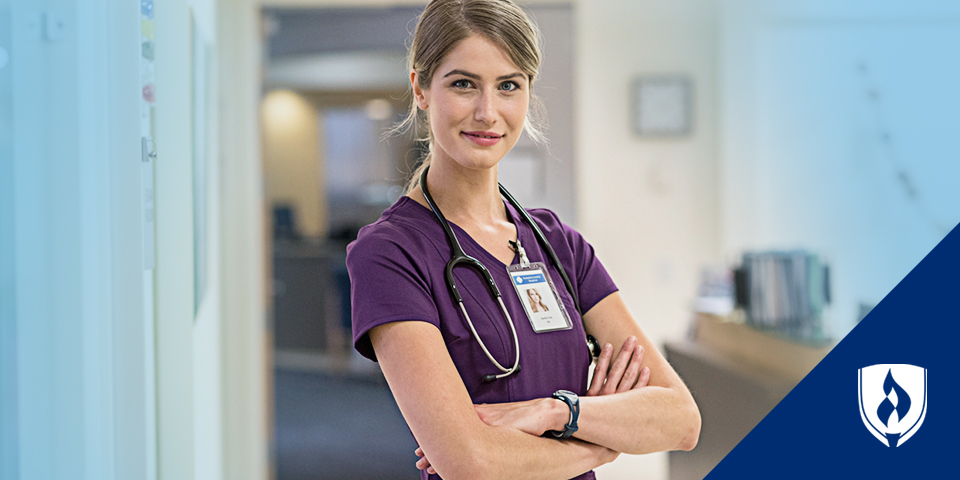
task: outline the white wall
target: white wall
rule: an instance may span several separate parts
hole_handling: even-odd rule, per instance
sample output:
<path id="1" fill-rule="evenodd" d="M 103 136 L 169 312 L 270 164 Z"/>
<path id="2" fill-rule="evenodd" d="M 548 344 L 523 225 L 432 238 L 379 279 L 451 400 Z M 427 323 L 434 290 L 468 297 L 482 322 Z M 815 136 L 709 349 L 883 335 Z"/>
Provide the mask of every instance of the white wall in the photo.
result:
<path id="1" fill-rule="evenodd" d="M 3 245 L 12 263 L 3 263 L 3 284 L 2 335 L 15 334 L 13 344 L 3 337 L 3 463 L 0 478 L 147 479 L 155 449 L 152 436 L 152 352 L 143 346 L 153 343 L 152 323 L 147 323 L 144 268 L 142 258 L 139 115 L 140 91 L 139 4 L 129 2 L 53 0 L 41 2 L 0 2 L 0 15 L 8 21 L 0 40 L 12 55 L 0 76 L 12 75 L 12 102 L 1 105 L 4 122 L 11 113 L 14 136 L 6 139 L 0 157 L 10 188 L 0 202 Z M 63 30 L 34 28 L 42 18 L 58 19 Z M 13 394 L 8 390 L 12 375 Z"/>
<path id="2" fill-rule="evenodd" d="M 581 232 L 592 242 L 642 328 L 659 347 L 665 340 L 683 337 L 689 318 L 689 303 L 696 291 L 701 266 L 719 260 L 716 164 L 716 63 L 717 11 L 711 0 L 595 0 L 576 3 L 576 104 L 578 220 Z M 688 76 L 693 82 L 693 133 L 686 138 L 652 140 L 636 138 L 631 132 L 629 85 L 639 75 L 679 74 Z M 615 462 L 599 470 L 610 478 L 666 478 L 667 460 L 666 453 L 641 456 L 622 456 Z"/>
<path id="3" fill-rule="evenodd" d="M 158 478 L 163 480 L 190 479 L 194 474 L 193 343 L 193 212 L 190 65 L 191 51 L 189 13 L 187 0 L 155 3 L 156 45 L 156 124 L 157 160 L 155 166 L 156 244 L 156 271 L 155 275 L 156 317 Z"/>
<path id="4" fill-rule="evenodd" d="M 954 181 L 960 176 L 960 162 L 955 162 L 960 148 L 954 136 L 959 124 L 960 96 L 955 87 L 960 78 L 960 68 L 951 59 L 960 40 L 960 8 L 954 2 L 797 2 L 739 0 L 724 2 L 722 50 L 722 121 L 723 250 L 734 254 L 745 248 L 807 248 L 824 255 L 830 264 L 834 304 L 827 318 L 828 327 L 840 338 L 856 324 L 859 303 L 876 304 L 960 221 L 960 201 Z M 899 175 L 905 172 L 917 198 L 910 199 Z"/>
<path id="5" fill-rule="evenodd" d="M 158 454 L 157 479 L 224 479 L 224 396 L 222 392 L 224 377 L 222 295 L 220 267 L 220 211 L 218 145 L 217 19 L 218 2 L 214 0 L 177 0 L 155 4 L 156 42 L 156 139 L 158 156 L 155 169 L 156 213 L 156 272 L 157 444 Z M 205 291 L 199 299 L 195 287 L 195 262 L 205 262 L 207 275 Z M 205 206 L 205 239 L 194 223 L 194 215 Z M 207 243 L 207 256 L 195 255 L 195 242 Z M 193 165 L 206 156 L 206 172 L 198 173 Z M 204 175 L 205 188 L 196 191 L 193 184 Z M 210 65 L 201 65 L 204 56 Z"/>
<path id="6" fill-rule="evenodd" d="M 218 1 L 217 8 L 217 56 L 219 135 L 219 167 L 220 234 L 219 251 L 222 294 L 220 298 L 222 354 L 222 392 L 223 478 L 235 480 L 271 478 L 269 451 L 272 420 L 271 337 L 267 329 L 267 263 L 265 217 L 258 106 L 262 94 L 260 20 L 259 4 L 252 0 Z"/>
<path id="7" fill-rule="evenodd" d="M 193 431 L 194 480 L 215 480 L 224 478 L 223 383 L 223 346 L 222 331 L 226 323 L 222 315 L 221 260 L 219 247 L 222 237 L 220 233 L 220 194 L 219 129 L 217 51 L 217 0 L 190 0 L 195 29 L 192 66 L 195 79 L 192 83 L 195 108 L 202 107 L 202 114 L 194 113 L 193 136 L 201 135 L 205 137 L 201 142 L 194 141 L 198 148 L 192 153 L 204 156 L 205 178 L 201 181 L 206 185 L 204 202 L 194 206 L 195 210 L 205 208 L 206 237 L 201 240 L 205 243 L 206 253 L 205 258 L 194 258 L 194 262 L 205 262 L 205 292 L 196 304 L 196 314 L 193 326 L 193 399 L 194 422 Z M 196 46 L 205 50 L 206 54 L 197 55 Z M 197 93 L 198 88 L 205 88 L 205 96 Z M 202 128 L 198 128 L 197 122 L 206 123 Z"/>
<path id="8" fill-rule="evenodd" d="M 277 89 L 266 94 L 261 105 L 262 119 L 263 166 L 265 175 L 265 193 L 268 209 L 281 203 L 293 207 L 294 223 L 302 235 L 313 238 L 323 238 L 327 233 L 327 202 L 325 188 L 322 150 L 322 116 L 315 105 L 301 95 L 291 90 Z M 266 223 L 271 224 L 271 218 Z"/>

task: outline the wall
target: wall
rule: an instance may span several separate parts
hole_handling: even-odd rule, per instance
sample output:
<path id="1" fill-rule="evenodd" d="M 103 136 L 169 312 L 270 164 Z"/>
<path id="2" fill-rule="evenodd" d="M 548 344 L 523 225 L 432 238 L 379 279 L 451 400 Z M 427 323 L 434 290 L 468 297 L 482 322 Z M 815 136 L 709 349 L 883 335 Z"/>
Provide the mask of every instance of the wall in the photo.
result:
<path id="1" fill-rule="evenodd" d="M 320 117 L 314 105 L 306 98 L 290 90 L 273 90 L 264 97 L 262 108 L 263 142 L 263 165 L 265 177 L 265 193 L 268 209 L 278 204 L 289 204 L 294 208 L 295 222 L 301 235 L 319 238 L 325 236 L 327 222 L 326 201 L 321 160 Z"/>
<path id="2" fill-rule="evenodd" d="M 156 317 L 157 479 L 224 478 L 223 426 L 224 396 L 221 391 L 224 374 L 223 360 L 225 323 L 221 312 L 220 253 L 218 132 L 217 91 L 217 2 L 213 0 L 176 0 L 156 4 L 156 140 L 158 156 L 155 167 L 156 237 L 155 311 Z M 196 290 L 198 262 L 203 262 L 207 273 L 204 291 Z M 196 189 L 194 182 L 202 182 L 205 187 Z"/>
<path id="3" fill-rule="evenodd" d="M 156 128 L 157 157 L 154 181 L 156 221 L 155 325 L 156 339 L 158 480 L 191 479 L 194 473 L 193 346 L 193 288 L 192 159 L 190 37 L 191 30 L 187 0 L 175 0 L 155 4 L 156 41 L 156 79 L 157 91 Z"/>
<path id="4" fill-rule="evenodd" d="M 577 46 L 576 64 L 577 200 L 580 231 L 591 241 L 641 326 L 657 345 L 684 334 L 690 314 L 689 303 L 696 291 L 700 266 L 720 260 L 718 245 L 716 98 L 716 6 L 711 0 L 607 0 L 578 2 L 575 14 Z M 638 75 L 683 74 L 692 79 L 694 95 L 693 133 L 688 138 L 647 140 L 632 136 L 629 117 L 629 84 Z M 604 474 L 626 478 L 666 478 L 667 454 L 655 454 L 637 457 L 622 456 L 613 464 L 600 468 Z"/>
<path id="5" fill-rule="evenodd" d="M 222 293 L 219 300 L 222 322 L 220 330 L 222 346 L 221 355 L 223 478 L 237 480 L 271 478 L 269 457 L 272 385 L 270 374 L 272 337 L 267 329 L 267 264 L 269 257 L 264 247 L 268 233 L 265 226 L 266 212 L 264 206 L 259 119 L 259 104 L 261 97 L 261 49 L 259 4 L 251 0 L 218 1 L 216 8 L 216 23 L 219 133 L 218 145 L 220 221 L 219 257 Z"/>
<path id="6" fill-rule="evenodd" d="M 156 474 L 153 399 L 153 331 L 149 269 L 144 269 L 139 121 L 140 89 L 139 3 L 108 0 L 36 2 L 0 2 L 1 40 L 12 56 L 0 75 L 0 118 L 12 121 L 13 138 L 4 136 L 0 154 L 4 193 L 0 201 L 0 241 L 7 256 L 0 264 L 0 284 L 3 397 L 0 401 L 4 424 L 0 478 L 147 479 Z M 37 27 L 42 14 L 58 20 L 63 29 Z"/>
<path id="7" fill-rule="evenodd" d="M 723 186 L 723 249 L 733 255 L 743 248 L 808 248 L 823 255 L 830 264 L 833 304 L 826 318 L 827 326 L 839 339 L 855 326 L 861 315 L 859 304 L 876 305 L 960 220 L 960 199 L 953 181 L 960 176 L 960 164 L 956 160 L 960 148 L 953 135 L 959 124 L 960 95 L 955 88 L 960 76 L 956 63 L 948 61 L 960 39 L 960 9 L 955 3 L 928 1 L 906 2 L 807 2 L 734 0 L 724 2 L 721 74 L 723 139 L 721 182 Z"/>
<path id="8" fill-rule="evenodd" d="M 206 254 L 194 258 L 194 263 L 205 262 L 205 279 L 201 298 L 194 299 L 195 315 L 193 326 L 193 444 L 194 480 L 214 480 L 224 478 L 224 446 L 223 413 L 225 398 L 223 394 L 223 328 L 229 324 L 223 316 L 220 302 L 222 297 L 220 244 L 222 239 L 220 232 L 220 179 L 221 169 L 218 126 L 220 118 L 219 112 L 217 60 L 217 0 L 192 0 L 190 6 L 194 28 L 191 37 L 193 41 L 191 70 L 194 75 L 192 86 L 193 119 L 192 126 L 194 165 L 193 175 L 201 175 L 193 180 L 205 184 L 205 188 L 194 193 L 205 195 L 203 199 L 194 198 L 194 216 L 202 208 L 207 212 L 196 221 L 205 223 L 204 235 L 199 235 L 197 239 L 205 244 Z M 195 287 L 194 296 L 199 292 Z"/>

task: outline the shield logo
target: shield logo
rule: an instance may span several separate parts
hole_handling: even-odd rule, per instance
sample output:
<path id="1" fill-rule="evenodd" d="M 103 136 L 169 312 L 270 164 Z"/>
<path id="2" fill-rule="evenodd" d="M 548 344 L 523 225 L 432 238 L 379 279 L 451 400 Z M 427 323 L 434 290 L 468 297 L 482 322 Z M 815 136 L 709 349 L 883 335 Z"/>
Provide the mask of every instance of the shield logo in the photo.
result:
<path id="1" fill-rule="evenodd" d="M 889 448 L 901 445 L 917 432 L 925 418 L 927 402 L 927 372 L 925 368 L 904 364 L 879 364 L 858 369 L 858 391 L 860 415 L 869 432 Z"/>

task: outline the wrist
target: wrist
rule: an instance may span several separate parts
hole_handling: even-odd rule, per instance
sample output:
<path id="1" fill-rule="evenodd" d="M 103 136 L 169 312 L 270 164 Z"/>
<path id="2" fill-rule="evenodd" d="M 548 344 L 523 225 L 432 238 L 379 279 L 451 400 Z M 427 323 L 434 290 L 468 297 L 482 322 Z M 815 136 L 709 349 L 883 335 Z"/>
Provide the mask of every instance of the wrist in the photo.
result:
<path id="1" fill-rule="evenodd" d="M 558 390 L 551 397 L 564 403 L 568 408 L 569 416 L 565 423 L 563 431 L 556 431 L 552 433 L 556 437 L 568 438 L 578 431 L 578 422 L 580 411 L 579 396 L 573 392 L 565 390 Z"/>
<path id="2" fill-rule="evenodd" d="M 561 400 L 552 397 L 544 399 L 548 402 L 550 407 L 549 422 L 547 430 L 560 431 L 562 432 L 570 418 L 570 410 L 567 404 Z"/>

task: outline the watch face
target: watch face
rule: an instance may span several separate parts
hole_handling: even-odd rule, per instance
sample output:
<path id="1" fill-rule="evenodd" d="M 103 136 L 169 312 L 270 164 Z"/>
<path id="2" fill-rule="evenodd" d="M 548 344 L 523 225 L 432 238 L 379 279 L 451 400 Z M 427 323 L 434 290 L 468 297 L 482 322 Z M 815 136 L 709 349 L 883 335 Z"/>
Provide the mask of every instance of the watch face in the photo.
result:
<path id="1" fill-rule="evenodd" d="M 578 395 L 573 392 L 566 390 L 560 390 L 556 393 L 561 394 L 567 396 L 574 400 L 578 400 Z"/>

